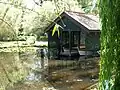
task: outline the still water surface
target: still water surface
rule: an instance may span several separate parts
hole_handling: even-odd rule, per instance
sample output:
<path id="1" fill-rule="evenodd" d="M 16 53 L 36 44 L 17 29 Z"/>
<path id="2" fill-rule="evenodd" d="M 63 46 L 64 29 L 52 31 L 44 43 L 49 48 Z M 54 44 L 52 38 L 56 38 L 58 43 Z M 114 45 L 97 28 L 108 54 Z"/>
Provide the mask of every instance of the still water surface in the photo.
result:
<path id="1" fill-rule="evenodd" d="M 44 58 L 41 58 L 38 52 L 35 52 L 40 48 L 35 48 L 34 50 L 25 52 L 17 53 L 19 52 L 0 52 L 0 90 L 82 90 L 88 86 L 97 82 L 98 78 L 98 60 L 99 62 L 98 58 L 95 60 L 92 59 L 84 61 L 78 60 L 68 60 L 64 59 L 60 60 L 56 60 L 52 59 L 53 60 L 48 60 L 46 55 Z"/>

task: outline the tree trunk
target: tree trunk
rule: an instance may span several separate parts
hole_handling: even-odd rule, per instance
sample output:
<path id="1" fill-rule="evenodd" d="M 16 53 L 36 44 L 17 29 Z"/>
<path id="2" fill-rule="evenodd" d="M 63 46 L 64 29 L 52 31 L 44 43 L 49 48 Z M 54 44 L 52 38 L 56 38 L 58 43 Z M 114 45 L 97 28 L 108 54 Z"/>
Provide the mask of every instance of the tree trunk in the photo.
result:
<path id="1" fill-rule="evenodd" d="M 101 33 L 101 54 L 100 69 L 99 86 L 99 90 L 120 90 L 120 0 L 100 0 L 100 4 L 99 2 L 100 8 L 99 7 L 100 12 L 101 24 L 102 28 Z"/>

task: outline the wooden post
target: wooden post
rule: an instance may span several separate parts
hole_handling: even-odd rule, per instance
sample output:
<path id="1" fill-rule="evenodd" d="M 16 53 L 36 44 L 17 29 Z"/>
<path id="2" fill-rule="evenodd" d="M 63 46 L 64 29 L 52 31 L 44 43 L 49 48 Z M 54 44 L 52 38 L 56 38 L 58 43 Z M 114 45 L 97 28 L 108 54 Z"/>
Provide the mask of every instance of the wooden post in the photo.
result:
<path id="1" fill-rule="evenodd" d="M 48 33 L 48 59 L 50 59 L 50 33 Z M 51 35 L 52 35 L 52 34 L 51 33 Z"/>
<path id="2" fill-rule="evenodd" d="M 79 31 L 78 34 L 78 47 L 80 50 L 80 45 L 81 35 L 81 31 Z"/>
<path id="3" fill-rule="evenodd" d="M 71 30 L 69 30 L 69 55 L 71 58 Z"/>
<path id="4" fill-rule="evenodd" d="M 85 60 L 87 57 L 87 52 L 86 43 L 86 38 L 87 40 L 86 36 L 87 36 L 85 33 Z"/>
<path id="5" fill-rule="evenodd" d="M 61 33 L 60 38 L 61 38 L 60 41 L 60 53 L 62 51 L 63 43 L 63 37 L 64 39 L 63 35 L 63 31 L 61 29 L 61 31 L 60 35 Z"/>
<path id="6" fill-rule="evenodd" d="M 71 40 L 72 43 L 70 44 L 74 45 L 74 32 L 74 31 L 70 33 L 72 33 L 71 37 L 73 38 L 71 38 L 72 42 Z"/>
<path id="7" fill-rule="evenodd" d="M 60 54 L 62 50 L 63 38 L 63 34 L 62 36 L 63 31 L 61 30 L 60 30 L 60 36 L 58 37 L 59 41 L 58 44 L 59 42 L 58 47 L 58 59 L 60 59 Z"/>

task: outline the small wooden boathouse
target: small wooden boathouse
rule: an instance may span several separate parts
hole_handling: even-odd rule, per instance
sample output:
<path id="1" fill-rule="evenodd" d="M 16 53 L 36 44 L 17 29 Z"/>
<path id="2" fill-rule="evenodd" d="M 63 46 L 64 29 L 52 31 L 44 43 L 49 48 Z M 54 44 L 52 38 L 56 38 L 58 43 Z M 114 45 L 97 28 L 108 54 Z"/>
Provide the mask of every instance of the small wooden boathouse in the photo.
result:
<path id="1" fill-rule="evenodd" d="M 92 55 L 98 51 L 99 51 L 100 47 L 100 33 L 99 22 L 99 18 L 96 16 L 83 13 L 77 12 L 68 11 L 61 13 L 54 21 L 54 22 L 49 25 L 46 29 L 46 31 L 48 35 L 48 47 L 49 55 L 52 56 L 58 57 L 61 56 L 68 56 L 85 55 Z M 53 36 L 52 37 L 52 32 L 55 25 L 56 24 L 60 25 L 59 30 L 60 35 L 58 35 L 58 31 L 57 30 Z"/>

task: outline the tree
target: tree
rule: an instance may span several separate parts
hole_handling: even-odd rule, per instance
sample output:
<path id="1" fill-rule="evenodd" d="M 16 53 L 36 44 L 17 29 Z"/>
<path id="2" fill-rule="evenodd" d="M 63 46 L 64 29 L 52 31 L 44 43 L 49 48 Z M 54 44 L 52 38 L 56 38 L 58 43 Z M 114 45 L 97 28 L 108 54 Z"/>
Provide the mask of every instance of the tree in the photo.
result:
<path id="1" fill-rule="evenodd" d="M 84 12 L 89 13 L 93 13 L 98 14 L 98 10 L 97 3 L 95 3 L 99 0 L 77 0 L 80 6 Z"/>
<path id="2" fill-rule="evenodd" d="M 67 10 L 74 10 L 72 11 L 80 10 L 78 6 L 78 4 L 76 0 L 44 0 L 44 3 L 43 0 L 1 0 L 0 3 L 0 19 L 1 19 L 10 24 L 13 29 L 9 29 L 4 27 L 4 29 L 1 27 L 3 25 L 1 24 L 6 25 L 6 23 L 3 24 L 3 23 L 4 22 L 0 20 L 0 29 L 1 35 L 2 35 L 0 40 L 4 40 L 3 39 L 5 35 L 5 38 L 9 38 L 8 36 L 7 33 L 4 33 L 4 30 L 7 32 L 12 32 L 14 31 L 16 35 L 11 35 L 14 33 L 11 33 L 10 37 L 11 36 L 14 36 L 14 39 L 10 38 L 11 40 L 14 40 L 15 36 L 19 35 L 17 34 L 24 35 L 29 35 L 31 33 L 36 34 L 38 37 L 42 34 L 40 33 L 44 33 L 44 29 L 57 17 L 60 12 Z"/>
<path id="3" fill-rule="evenodd" d="M 99 89 L 100 90 L 120 90 L 120 20 L 119 22 L 120 18 L 120 0 L 100 0 L 99 4 L 100 6 L 100 14 L 102 30 L 101 31 L 101 53 L 100 70 L 100 76 L 99 83 L 100 81 L 99 86 L 100 84 Z"/>

